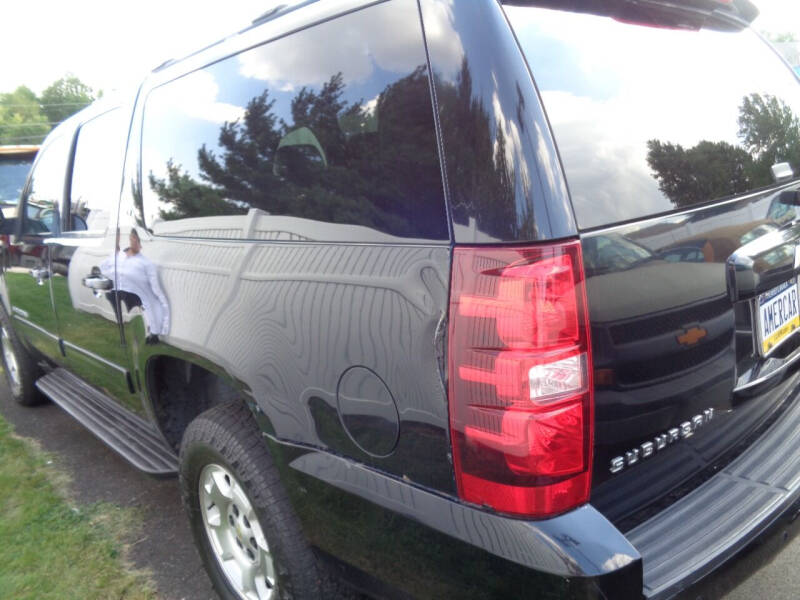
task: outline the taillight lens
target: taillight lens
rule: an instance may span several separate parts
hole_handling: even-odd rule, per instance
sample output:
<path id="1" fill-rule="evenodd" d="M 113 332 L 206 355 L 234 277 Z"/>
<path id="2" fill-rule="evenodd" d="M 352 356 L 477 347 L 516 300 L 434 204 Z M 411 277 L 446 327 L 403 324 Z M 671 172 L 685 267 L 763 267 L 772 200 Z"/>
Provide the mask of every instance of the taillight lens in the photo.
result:
<path id="1" fill-rule="evenodd" d="M 588 321 L 580 242 L 522 248 L 502 247 L 458 247 L 454 249 L 449 324 L 449 392 L 450 418 L 455 471 L 460 496 L 468 501 L 489 506 L 499 511 L 534 517 L 549 517 L 588 502 L 590 488 L 593 426 L 592 372 Z"/>

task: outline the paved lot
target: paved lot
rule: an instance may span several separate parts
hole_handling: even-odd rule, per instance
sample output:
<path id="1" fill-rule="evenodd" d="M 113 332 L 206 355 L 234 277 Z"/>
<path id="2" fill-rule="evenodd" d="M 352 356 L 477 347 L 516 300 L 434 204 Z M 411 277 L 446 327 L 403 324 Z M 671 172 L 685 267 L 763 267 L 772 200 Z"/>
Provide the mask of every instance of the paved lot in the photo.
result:
<path id="1" fill-rule="evenodd" d="M 49 403 L 35 408 L 20 407 L 11 401 L 3 377 L 0 381 L 0 412 L 13 424 L 20 435 L 37 439 L 46 450 L 54 454 L 58 463 L 73 479 L 73 496 L 81 503 L 104 501 L 140 509 L 146 518 L 145 528 L 133 543 L 130 556 L 136 566 L 149 569 L 153 574 L 160 598 L 164 600 L 213 600 L 217 598 L 200 563 L 182 510 L 176 479 L 157 480 L 142 474 L 130 466 L 57 406 Z M 800 595 L 800 518 L 792 524 L 776 528 L 768 542 L 753 549 L 726 569 L 724 577 L 716 579 L 713 583 L 695 587 L 681 596 L 685 599 L 696 600 L 796 600 Z"/>

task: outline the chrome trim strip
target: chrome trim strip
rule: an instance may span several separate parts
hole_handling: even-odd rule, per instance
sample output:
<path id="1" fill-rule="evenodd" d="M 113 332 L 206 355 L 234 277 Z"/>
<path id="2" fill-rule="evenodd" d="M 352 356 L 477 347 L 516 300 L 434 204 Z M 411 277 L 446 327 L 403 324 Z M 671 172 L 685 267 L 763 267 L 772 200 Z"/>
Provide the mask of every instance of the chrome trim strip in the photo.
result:
<path id="1" fill-rule="evenodd" d="M 27 326 L 32 328 L 58 342 L 58 337 L 40 326 L 20 316 L 16 312 L 12 312 L 12 317 Z"/>
<path id="2" fill-rule="evenodd" d="M 124 374 L 128 373 L 128 369 L 109 361 L 98 355 L 90 351 L 64 340 L 62 341 L 64 346 L 77 351 L 120 372 Z"/>
<path id="3" fill-rule="evenodd" d="M 795 364 L 800 358 L 800 348 L 795 350 L 785 359 L 783 364 L 763 376 L 757 378 L 733 389 L 734 393 L 748 389 L 761 384 L 773 378 L 777 375 L 782 373 L 791 366 Z"/>
<path id="4" fill-rule="evenodd" d="M 758 190 L 739 196 L 716 202 L 714 201 L 681 211 L 659 213 L 655 215 L 629 219 L 615 224 L 598 226 L 589 228 L 578 228 L 580 237 L 609 233 L 635 225 L 642 228 L 668 218 L 676 218 L 690 215 L 694 213 L 738 202 L 754 199 L 760 196 L 766 198 L 772 195 L 776 195 L 789 188 L 797 186 L 800 180 L 796 178 L 788 183 L 778 185 L 772 189 Z"/>

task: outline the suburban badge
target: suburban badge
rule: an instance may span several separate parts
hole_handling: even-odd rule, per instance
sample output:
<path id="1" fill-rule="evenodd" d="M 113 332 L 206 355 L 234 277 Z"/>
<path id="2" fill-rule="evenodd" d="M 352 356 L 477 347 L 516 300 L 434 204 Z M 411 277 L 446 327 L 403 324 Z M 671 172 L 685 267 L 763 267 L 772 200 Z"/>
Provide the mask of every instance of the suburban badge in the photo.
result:
<path id="1" fill-rule="evenodd" d="M 711 421 L 714 416 L 714 408 L 707 408 L 703 412 L 682 423 L 677 427 L 672 428 L 665 432 L 656 436 L 650 440 L 644 442 L 637 447 L 625 452 L 625 455 L 612 458 L 610 462 L 610 473 L 617 473 L 652 456 L 678 441 L 692 436 L 697 430 Z"/>

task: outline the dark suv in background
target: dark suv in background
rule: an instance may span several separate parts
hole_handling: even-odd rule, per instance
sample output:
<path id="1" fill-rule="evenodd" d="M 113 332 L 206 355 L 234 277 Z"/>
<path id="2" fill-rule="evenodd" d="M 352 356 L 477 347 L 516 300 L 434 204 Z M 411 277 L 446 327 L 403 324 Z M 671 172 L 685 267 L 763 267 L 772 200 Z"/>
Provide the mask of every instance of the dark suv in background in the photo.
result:
<path id="1" fill-rule="evenodd" d="M 786 64 L 747 26 L 757 13 L 747 0 L 513 2 L 422 0 L 298 2 L 269 13 L 241 32 L 151 73 L 134 98 L 98 102 L 58 127 L 45 141 L 23 195 L 23 215 L 2 275 L 2 358 L 14 398 L 26 405 L 51 397 L 138 468 L 156 475 L 178 474 L 196 542 L 214 584 L 224 599 L 330 598 L 354 588 L 378 597 L 461 598 L 666 598 L 713 572 L 790 511 L 800 497 L 798 282 L 800 229 L 792 208 L 800 204 L 800 84 Z"/>

